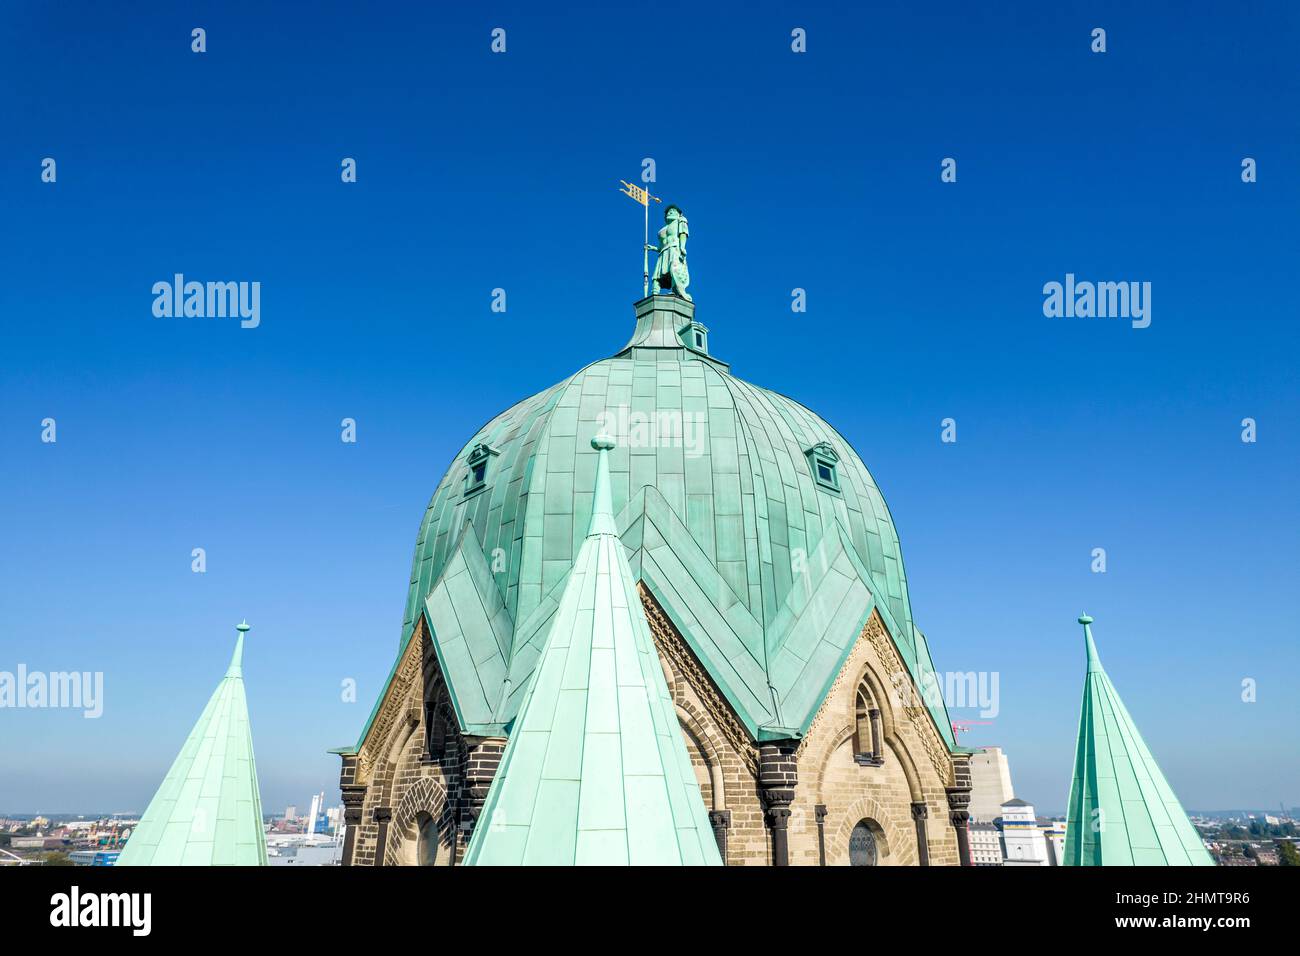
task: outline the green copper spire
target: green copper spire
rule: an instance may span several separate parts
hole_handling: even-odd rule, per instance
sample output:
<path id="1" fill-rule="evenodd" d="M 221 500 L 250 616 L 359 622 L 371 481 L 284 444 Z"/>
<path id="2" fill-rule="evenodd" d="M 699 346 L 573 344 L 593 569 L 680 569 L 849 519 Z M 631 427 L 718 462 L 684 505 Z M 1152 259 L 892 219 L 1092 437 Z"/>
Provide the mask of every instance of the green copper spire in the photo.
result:
<path id="1" fill-rule="evenodd" d="M 1101 664 L 1091 632 L 1092 618 L 1085 614 L 1078 619 L 1084 630 L 1087 666 L 1072 788 L 1070 796 L 1064 856 L 1066 865 L 1214 865 L 1213 860 L 1156 763 Z"/>
<path id="2" fill-rule="evenodd" d="M 599 452 L 591 523 L 562 595 L 536 669 L 518 711 L 500 767 L 465 858 L 469 865 L 721 865 L 721 860 L 662 669 L 614 521 L 607 457 L 614 442 L 598 437 L 591 444 Z"/>
<path id="3" fill-rule="evenodd" d="M 240 622 L 235 648 L 228 668 L 117 861 L 117 866 L 178 865 L 267 865 L 267 854 L 242 670 L 243 641 L 250 625 Z"/>

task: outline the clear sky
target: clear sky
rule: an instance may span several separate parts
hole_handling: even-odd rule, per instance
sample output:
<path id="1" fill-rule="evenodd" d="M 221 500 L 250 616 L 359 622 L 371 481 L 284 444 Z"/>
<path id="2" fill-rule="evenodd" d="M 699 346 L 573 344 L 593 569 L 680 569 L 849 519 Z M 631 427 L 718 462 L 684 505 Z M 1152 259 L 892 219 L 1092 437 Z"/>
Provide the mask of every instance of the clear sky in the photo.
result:
<path id="1" fill-rule="evenodd" d="M 657 192 L 690 217 L 692 289 L 715 352 L 741 377 L 798 398 L 838 427 L 870 466 L 900 529 L 914 609 L 941 671 L 997 672 L 1000 713 L 963 740 L 1007 748 L 1018 794 L 1047 811 L 1065 810 L 1085 665 L 1078 613 L 1091 612 L 1102 661 L 1187 808 L 1300 805 L 1296 582 L 1300 553 L 1296 274 L 1300 212 L 1300 18 L 1293 4 L 789 3 L 571 4 L 8 3 L 0 14 L 0 316 L 0 670 L 104 672 L 104 712 L 0 710 L 0 811 L 143 810 L 225 667 L 241 617 L 252 623 L 244 669 L 265 808 L 338 795 L 336 746 L 353 743 L 394 660 L 419 519 L 448 462 L 483 421 L 625 343 L 641 288 L 641 210 L 616 189 L 654 158 Z M 242 330 L 235 319 L 154 318 L 152 285 L 179 272 L 193 279 L 261 282 L 260 327 Z M 1151 283 L 1151 323 L 1043 316 L 1043 285 L 1066 277 Z M 207 53 L 191 53 L 191 28 L 207 29 Z M 340 182 L 342 158 L 357 159 L 357 183 Z M 957 159 L 957 183 L 939 181 L 944 157 Z M 1107 52 L 1090 52 L 1092 28 L 1107 29 Z M 1257 160 L 1258 183 L 1241 182 L 1242 158 Z M 342 418 L 357 420 L 357 443 L 340 441 Z M 807 289 L 807 313 L 790 311 L 793 288 Z M 1258 442 L 1240 441 L 1244 417 L 1258 421 Z M 807 53 L 791 52 L 793 28 L 807 29 Z M 57 420 L 57 443 L 41 442 L 42 419 Z M 494 27 L 506 29 L 506 53 L 489 51 Z M 41 182 L 43 158 L 57 160 L 57 182 Z M 957 443 L 939 441 L 946 417 L 957 421 Z M 207 573 L 190 571 L 196 547 L 207 549 Z M 496 287 L 507 290 L 507 312 L 489 311 Z M 1097 547 L 1107 550 L 1106 574 L 1089 570 Z"/>

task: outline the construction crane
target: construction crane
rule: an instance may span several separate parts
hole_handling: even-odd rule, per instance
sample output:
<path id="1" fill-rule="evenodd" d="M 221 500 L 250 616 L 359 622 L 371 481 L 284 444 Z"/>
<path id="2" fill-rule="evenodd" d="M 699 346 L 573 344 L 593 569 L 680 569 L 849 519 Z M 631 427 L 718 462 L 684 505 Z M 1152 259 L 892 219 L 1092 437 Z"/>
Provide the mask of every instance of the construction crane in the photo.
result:
<path id="1" fill-rule="evenodd" d="M 970 727 L 974 725 L 991 725 L 993 721 L 959 720 L 952 720 L 951 725 L 955 741 L 960 742 L 959 735 L 965 732 Z"/>

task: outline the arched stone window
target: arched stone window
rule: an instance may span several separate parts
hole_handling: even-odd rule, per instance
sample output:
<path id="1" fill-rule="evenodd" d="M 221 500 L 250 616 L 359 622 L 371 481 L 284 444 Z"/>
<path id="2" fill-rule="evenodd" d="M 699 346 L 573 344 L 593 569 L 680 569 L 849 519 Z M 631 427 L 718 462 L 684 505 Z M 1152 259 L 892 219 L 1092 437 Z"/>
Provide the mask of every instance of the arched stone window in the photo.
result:
<path id="1" fill-rule="evenodd" d="M 864 680 L 859 686 L 856 697 L 853 745 L 855 762 L 863 766 L 881 766 L 883 762 L 883 752 L 881 726 L 881 712 L 875 703 L 868 685 Z"/>
<path id="2" fill-rule="evenodd" d="M 878 864 L 879 858 L 879 851 L 875 832 L 878 827 L 873 821 L 863 819 L 858 822 L 851 832 L 849 842 L 849 861 L 851 866 L 874 866 Z"/>
<path id="3" fill-rule="evenodd" d="M 417 816 L 416 857 L 415 863 L 419 866 L 434 866 L 436 862 L 439 839 L 439 831 L 435 820 L 428 813 L 421 813 Z"/>

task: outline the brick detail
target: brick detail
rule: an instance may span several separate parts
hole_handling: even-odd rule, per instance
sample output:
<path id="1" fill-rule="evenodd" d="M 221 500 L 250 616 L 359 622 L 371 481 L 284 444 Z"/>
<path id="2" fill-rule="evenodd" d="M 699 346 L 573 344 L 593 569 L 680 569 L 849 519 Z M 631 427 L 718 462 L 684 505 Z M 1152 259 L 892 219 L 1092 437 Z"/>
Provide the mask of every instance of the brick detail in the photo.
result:
<path id="1" fill-rule="evenodd" d="M 790 805 L 794 799 L 798 781 L 797 743 L 793 741 L 764 742 L 760 746 L 759 769 L 759 782 L 769 826 L 772 832 L 772 864 L 778 866 L 789 865 L 788 823 L 791 812 Z"/>
<path id="2" fill-rule="evenodd" d="M 405 789 L 400 803 L 393 813 L 387 836 L 384 866 L 415 865 L 418 861 L 418 845 L 420 825 L 426 817 L 434 822 L 437 828 L 439 845 L 434 864 L 450 865 L 451 851 L 456 842 L 456 829 L 452 815 L 452 808 L 439 781 L 429 776 L 421 776 Z"/>
<path id="3" fill-rule="evenodd" d="M 468 738 L 465 742 L 463 769 L 461 774 L 464 805 L 461 823 L 467 840 L 479 818 L 492 782 L 500 765 L 506 742 L 506 738 Z"/>
<path id="4" fill-rule="evenodd" d="M 353 856 L 358 832 L 363 819 L 363 807 L 366 787 L 343 782 L 340 786 L 344 808 L 345 839 L 341 863 L 345 866 L 353 865 Z M 349 758 L 345 757 L 345 767 Z"/>

